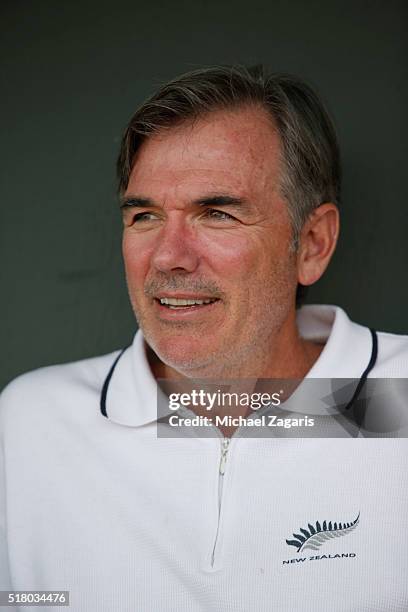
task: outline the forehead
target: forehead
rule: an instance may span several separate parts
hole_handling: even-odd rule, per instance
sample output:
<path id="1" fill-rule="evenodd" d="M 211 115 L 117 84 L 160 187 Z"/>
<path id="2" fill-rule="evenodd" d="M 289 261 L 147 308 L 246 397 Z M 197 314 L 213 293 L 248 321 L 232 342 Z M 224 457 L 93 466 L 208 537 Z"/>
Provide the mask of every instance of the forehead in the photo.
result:
<path id="1" fill-rule="evenodd" d="M 168 129 L 149 137 L 141 146 L 135 159 L 126 194 L 142 190 L 158 191 L 171 189 L 179 194 L 184 190 L 200 192 L 204 189 L 208 190 L 231 189 L 241 191 L 243 195 L 250 195 L 255 191 L 273 188 L 277 183 L 279 173 L 280 141 L 278 133 L 266 111 L 259 108 L 244 108 L 236 110 L 214 112 L 204 117 Z"/>

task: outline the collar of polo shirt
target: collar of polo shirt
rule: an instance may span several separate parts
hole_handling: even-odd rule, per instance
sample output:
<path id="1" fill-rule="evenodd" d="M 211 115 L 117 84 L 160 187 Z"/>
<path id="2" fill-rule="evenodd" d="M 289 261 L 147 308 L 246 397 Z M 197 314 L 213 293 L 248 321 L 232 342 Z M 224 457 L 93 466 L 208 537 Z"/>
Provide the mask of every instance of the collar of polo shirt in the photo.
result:
<path id="1" fill-rule="evenodd" d="M 305 378 L 334 379 L 360 379 L 367 368 L 373 353 L 373 345 L 372 336 L 369 329 L 352 322 L 341 308 L 334 306 L 308 305 L 302 307 L 297 314 L 297 321 L 300 334 L 303 338 L 317 342 L 325 342 L 325 346 L 318 359 Z M 146 355 L 143 334 L 138 330 L 131 345 L 118 355 L 105 382 L 105 389 L 101 403 L 101 410 L 110 421 L 127 426 L 142 426 L 157 420 L 157 385 L 148 363 Z M 327 406 L 322 404 L 317 410 L 326 410 Z M 351 399 L 353 391 L 349 393 Z"/>

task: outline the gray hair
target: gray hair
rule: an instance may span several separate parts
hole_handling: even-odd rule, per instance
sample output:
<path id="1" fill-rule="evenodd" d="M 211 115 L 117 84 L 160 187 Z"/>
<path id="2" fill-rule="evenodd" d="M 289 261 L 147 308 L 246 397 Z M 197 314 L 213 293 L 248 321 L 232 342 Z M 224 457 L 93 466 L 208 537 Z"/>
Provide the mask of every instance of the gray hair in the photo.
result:
<path id="1" fill-rule="evenodd" d="M 242 66 L 222 66 L 196 70 L 186 73 L 164 85 L 139 108 L 132 117 L 123 136 L 117 166 L 120 195 L 126 190 L 136 153 L 144 140 L 156 133 L 189 120 L 206 115 L 214 111 L 252 105 L 263 108 L 269 113 L 280 137 L 282 152 L 282 166 L 279 189 L 287 204 L 293 227 L 293 247 L 297 247 L 300 230 L 313 209 L 325 202 L 339 203 L 341 175 L 339 149 L 334 125 L 323 103 L 313 89 L 300 79 L 292 75 L 273 73 L 266 76 L 262 67 L 247 68 Z"/>

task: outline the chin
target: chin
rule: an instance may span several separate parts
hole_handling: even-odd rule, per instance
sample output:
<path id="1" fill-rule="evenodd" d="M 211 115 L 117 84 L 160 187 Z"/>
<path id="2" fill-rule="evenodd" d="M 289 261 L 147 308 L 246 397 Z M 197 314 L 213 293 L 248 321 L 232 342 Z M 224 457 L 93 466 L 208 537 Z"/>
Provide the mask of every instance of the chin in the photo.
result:
<path id="1" fill-rule="evenodd" d="M 200 377 L 200 372 L 204 373 L 211 365 L 214 361 L 214 349 L 201 342 L 190 337 L 182 338 L 177 337 L 170 339 L 162 339 L 156 342 L 150 343 L 153 349 L 162 362 L 185 376 Z"/>

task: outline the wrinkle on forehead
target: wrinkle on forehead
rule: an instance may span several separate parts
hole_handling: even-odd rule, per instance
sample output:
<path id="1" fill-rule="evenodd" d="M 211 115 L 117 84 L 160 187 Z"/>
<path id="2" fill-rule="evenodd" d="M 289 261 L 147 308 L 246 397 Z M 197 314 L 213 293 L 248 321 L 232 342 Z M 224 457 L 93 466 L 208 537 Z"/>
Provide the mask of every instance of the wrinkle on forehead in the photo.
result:
<path id="1" fill-rule="evenodd" d="M 198 119 L 180 124 L 150 137 L 144 142 L 136 156 L 128 187 L 130 191 L 134 188 L 139 192 L 138 186 L 149 186 L 153 190 L 174 190 L 174 195 L 185 190 L 213 189 L 214 190 L 233 189 L 246 198 L 267 189 L 270 194 L 278 185 L 280 170 L 280 138 L 271 118 L 264 109 L 252 107 L 235 110 L 217 111 Z"/>

